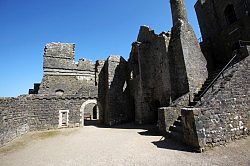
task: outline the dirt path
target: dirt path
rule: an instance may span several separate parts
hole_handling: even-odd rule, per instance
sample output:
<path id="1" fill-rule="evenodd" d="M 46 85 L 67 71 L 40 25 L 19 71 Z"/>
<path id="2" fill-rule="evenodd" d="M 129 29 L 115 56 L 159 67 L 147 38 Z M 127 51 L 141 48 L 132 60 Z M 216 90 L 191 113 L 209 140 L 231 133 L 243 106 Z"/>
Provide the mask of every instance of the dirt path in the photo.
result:
<path id="1" fill-rule="evenodd" d="M 110 166 L 135 166 L 140 165 L 145 166 L 178 165 L 214 166 L 216 165 L 231 166 L 241 165 L 250 166 L 250 138 L 231 143 L 226 147 L 220 147 L 216 148 L 212 151 L 208 151 L 202 154 L 189 152 L 183 147 L 168 140 L 161 140 L 162 137 L 143 129 L 131 129 L 127 127 L 111 129 L 109 128 L 99 128 L 91 126 L 75 129 L 68 129 L 46 132 L 38 132 L 30 133 L 16 140 L 4 147 L 0 149 L 0 166 L 93 166 L 105 165 Z"/>

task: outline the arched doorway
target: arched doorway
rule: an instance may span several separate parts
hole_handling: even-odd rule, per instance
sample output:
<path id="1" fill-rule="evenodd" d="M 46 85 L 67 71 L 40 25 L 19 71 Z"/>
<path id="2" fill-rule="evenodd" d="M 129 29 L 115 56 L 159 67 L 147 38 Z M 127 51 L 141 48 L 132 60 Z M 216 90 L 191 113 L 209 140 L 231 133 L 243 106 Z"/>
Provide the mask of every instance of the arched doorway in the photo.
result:
<path id="1" fill-rule="evenodd" d="M 99 118 L 99 110 L 97 104 L 97 100 L 95 99 L 90 99 L 86 101 L 82 104 L 82 105 L 80 109 L 80 114 L 81 118 L 80 120 L 81 122 L 81 126 L 85 126 L 87 124 L 96 124 L 98 122 Z"/>
<path id="2" fill-rule="evenodd" d="M 96 109 L 98 109 L 96 104 L 93 108 L 93 119 L 96 120 L 98 119 L 98 110 Z"/>
<path id="3" fill-rule="evenodd" d="M 153 114 L 152 123 L 157 124 L 158 118 L 158 109 L 160 106 L 160 101 L 158 100 L 153 100 L 155 101 L 151 101 L 150 105 L 150 109 Z"/>

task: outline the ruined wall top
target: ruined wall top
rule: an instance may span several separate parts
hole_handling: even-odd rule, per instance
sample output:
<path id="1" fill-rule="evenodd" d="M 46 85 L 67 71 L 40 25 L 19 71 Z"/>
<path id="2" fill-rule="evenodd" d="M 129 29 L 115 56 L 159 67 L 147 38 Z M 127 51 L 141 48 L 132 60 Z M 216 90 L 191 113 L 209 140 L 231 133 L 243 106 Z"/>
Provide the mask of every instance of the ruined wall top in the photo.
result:
<path id="1" fill-rule="evenodd" d="M 44 51 L 44 56 L 48 57 L 59 58 L 71 59 L 72 61 L 74 58 L 75 48 L 75 44 L 71 43 L 57 43 L 54 42 L 46 44 Z"/>
<path id="2" fill-rule="evenodd" d="M 146 26 L 141 26 L 139 32 L 137 39 L 137 42 L 147 42 L 153 38 L 160 38 L 164 37 L 165 38 L 170 38 L 171 34 L 170 32 L 163 32 L 159 34 L 156 34 L 150 27 Z"/>
<path id="3" fill-rule="evenodd" d="M 43 66 L 44 70 L 44 74 L 51 75 L 58 73 L 65 73 L 65 71 L 63 72 L 60 70 L 72 70 L 69 72 L 82 71 L 89 71 L 94 72 L 95 70 L 95 63 L 85 59 L 80 59 L 76 64 L 74 60 L 75 52 L 75 44 L 69 43 L 53 43 L 55 42 L 46 44 L 44 51 L 44 62 Z M 57 69 L 56 71 L 53 69 Z"/>
<path id="4" fill-rule="evenodd" d="M 184 0 L 170 0 L 172 15 L 173 24 L 174 26 L 180 21 L 188 22 L 187 21 L 187 16 L 185 7 L 184 2 Z"/>
<path id="5" fill-rule="evenodd" d="M 94 62 L 85 59 L 81 59 L 77 62 L 74 61 L 75 59 L 74 55 L 75 51 L 75 44 L 69 43 L 49 43 L 45 45 L 44 54 L 44 60 L 43 67 L 44 73 L 42 81 L 38 89 L 38 94 L 55 95 L 55 94 L 62 95 L 71 95 L 80 93 L 84 96 L 88 95 L 93 97 L 97 95 L 97 84 L 98 70 L 100 65 L 98 65 Z M 100 63 L 102 61 L 96 61 Z"/>

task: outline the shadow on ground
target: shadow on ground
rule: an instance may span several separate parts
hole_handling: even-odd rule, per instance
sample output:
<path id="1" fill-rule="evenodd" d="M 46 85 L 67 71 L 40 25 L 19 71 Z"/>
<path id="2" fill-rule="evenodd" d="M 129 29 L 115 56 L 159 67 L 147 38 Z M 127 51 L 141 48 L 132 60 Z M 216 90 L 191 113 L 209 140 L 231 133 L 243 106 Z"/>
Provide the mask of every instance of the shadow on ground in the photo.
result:
<path id="1" fill-rule="evenodd" d="M 167 138 L 161 137 L 163 138 L 158 141 L 152 142 L 153 144 L 159 148 L 166 149 L 176 150 L 180 151 L 191 152 L 196 152 L 193 148 L 186 146 L 173 140 L 169 138 Z"/>
<path id="2" fill-rule="evenodd" d="M 97 126 L 98 128 L 99 124 L 98 126 L 99 121 L 97 120 L 84 120 L 84 126 Z M 100 127 L 101 127 L 101 126 L 100 125 Z"/>
<path id="3" fill-rule="evenodd" d="M 94 120 L 84 120 L 84 126 L 94 126 L 98 128 L 105 128 L 122 129 L 140 129 L 144 130 L 155 131 L 157 130 L 157 126 L 155 125 L 150 124 L 146 125 L 139 125 L 132 122 L 130 123 L 126 123 L 118 125 L 110 126 L 104 125 L 100 125 L 98 121 Z M 141 135 L 143 135 L 142 133 Z"/>
<path id="4" fill-rule="evenodd" d="M 111 127 L 103 125 L 98 125 L 98 122 L 96 121 L 85 121 L 85 126 L 94 126 L 100 128 L 104 128 L 123 129 L 140 129 L 145 130 L 137 133 L 143 136 L 162 136 L 160 140 L 151 143 L 158 147 L 156 148 L 168 149 L 181 151 L 190 152 L 195 152 L 192 148 L 184 145 L 173 140 L 172 139 L 163 137 L 158 131 L 158 130 L 157 126 L 153 124 L 143 125 L 138 125 L 134 123 L 128 123 L 120 125 L 113 126 Z"/>

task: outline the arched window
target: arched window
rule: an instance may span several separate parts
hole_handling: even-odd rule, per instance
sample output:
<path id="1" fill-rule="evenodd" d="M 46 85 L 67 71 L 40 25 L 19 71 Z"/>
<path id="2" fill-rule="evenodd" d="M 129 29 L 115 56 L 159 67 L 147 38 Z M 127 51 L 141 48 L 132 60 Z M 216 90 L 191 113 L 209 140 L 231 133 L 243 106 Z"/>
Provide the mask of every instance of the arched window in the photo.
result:
<path id="1" fill-rule="evenodd" d="M 232 24 L 237 21 L 237 19 L 234 8 L 234 5 L 230 4 L 225 8 L 225 11 L 224 12 L 226 20 L 229 25 Z"/>
<path id="2" fill-rule="evenodd" d="M 59 89 L 55 91 L 56 95 L 59 95 L 60 96 L 64 94 L 64 91 L 61 89 Z"/>

